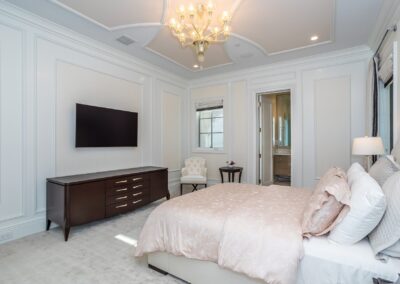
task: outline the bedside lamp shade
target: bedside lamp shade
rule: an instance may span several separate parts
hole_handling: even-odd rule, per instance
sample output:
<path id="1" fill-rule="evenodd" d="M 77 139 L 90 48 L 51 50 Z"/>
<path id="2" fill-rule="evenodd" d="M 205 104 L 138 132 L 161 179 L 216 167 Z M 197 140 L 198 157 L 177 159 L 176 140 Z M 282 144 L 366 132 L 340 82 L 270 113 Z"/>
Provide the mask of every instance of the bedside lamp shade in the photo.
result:
<path id="1" fill-rule="evenodd" d="M 363 137 L 355 138 L 353 141 L 352 154 L 355 155 L 362 155 L 366 156 L 373 155 L 381 155 L 385 153 L 384 146 L 381 138 L 379 137 L 369 137 L 365 136 L 367 137 Z"/>

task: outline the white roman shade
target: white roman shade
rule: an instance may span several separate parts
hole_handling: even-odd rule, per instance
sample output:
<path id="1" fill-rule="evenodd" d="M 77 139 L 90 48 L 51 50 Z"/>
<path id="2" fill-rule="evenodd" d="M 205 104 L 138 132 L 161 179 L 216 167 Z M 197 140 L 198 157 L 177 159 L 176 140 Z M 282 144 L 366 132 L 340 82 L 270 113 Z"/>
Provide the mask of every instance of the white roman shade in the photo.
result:
<path id="1" fill-rule="evenodd" d="M 379 78 L 385 85 L 391 81 L 393 77 L 393 42 L 390 37 L 388 41 L 384 46 L 379 52 L 378 55 L 379 59 L 378 66 L 378 76 Z"/>
<path id="2" fill-rule="evenodd" d="M 219 100 L 214 100 L 198 102 L 195 105 L 196 111 L 198 111 L 212 109 L 222 108 L 223 106 L 223 100 L 221 99 L 217 99 Z"/>

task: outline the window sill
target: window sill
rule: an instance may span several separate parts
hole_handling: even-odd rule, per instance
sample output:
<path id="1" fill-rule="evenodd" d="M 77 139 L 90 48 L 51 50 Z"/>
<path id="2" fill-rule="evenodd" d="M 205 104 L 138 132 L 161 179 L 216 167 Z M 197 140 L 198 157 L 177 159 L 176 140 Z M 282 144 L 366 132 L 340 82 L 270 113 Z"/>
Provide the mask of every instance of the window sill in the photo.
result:
<path id="1" fill-rule="evenodd" d="M 192 153 L 207 154 L 227 154 L 227 152 L 223 149 L 218 149 L 202 148 L 196 148 L 192 150 Z"/>

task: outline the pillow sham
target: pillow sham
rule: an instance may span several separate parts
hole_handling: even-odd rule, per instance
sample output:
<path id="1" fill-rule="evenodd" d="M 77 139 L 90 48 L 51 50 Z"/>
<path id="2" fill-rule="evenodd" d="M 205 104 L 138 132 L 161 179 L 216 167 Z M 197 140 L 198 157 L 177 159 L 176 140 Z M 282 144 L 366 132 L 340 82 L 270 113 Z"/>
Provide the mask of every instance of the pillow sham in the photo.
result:
<path id="1" fill-rule="evenodd" d="M 347 181 L 350 187 L 352 186 L 352 184 L 354 181 L 358 176 L 363 174 L 366 173 L 365 169 L 358 163 L 356 162 L 351 165 L 352 166 L 348 169 L 347 174 Z"/>
<path id="2" fill-rule="evenodd" d="M 387 198 L 387 208 L 385 213 L 382 219 L 377 227 L 369 234 L 369 238 L 371 246 L 375 254 L 382 253 L 387 253 L 400 239 L 400 172 L 396 172 L 386 181 L 382 189 Z M 386 249 L 390 249 L 389 250 L 385 252 Z"/>
<path id="3" fill-rule="evenodd" d="M 336 226 L 330 233 L 328 239 L 336 243 L 348 245 L 352 245 L 366 237 L 379 223 L 386 209 L 386 198 L 379 184 L 368 174 L 365 172 L 356 177 L 352 184 L 351 189 L 350 211 L 348 213 L 341 223 Z"/>
<path id="4" fill-rule="evenodd" d="M 346 180 L 346 175 L 344 171 L 338 168 L 332 168 L 323 176 L 317 185 L 311 197 L 308 205 L 304 212 L 302 226 L 303 236 L 307 237 L 323 235 L 327 233 L 339 222 L 343 219 L 348 210 L 348 205 L 350 202 L 350 190 Z"/>
<path id="5" fill-rule="evenodd" d="M 370 168 L 369 173 L 379 184 L 382 187 L 386 180 L 392 175 L 396 172 L 400 170 L 400 166 L 395 162 L 392 156 L 383 156 L 378 159 L 374 165 Z"/>

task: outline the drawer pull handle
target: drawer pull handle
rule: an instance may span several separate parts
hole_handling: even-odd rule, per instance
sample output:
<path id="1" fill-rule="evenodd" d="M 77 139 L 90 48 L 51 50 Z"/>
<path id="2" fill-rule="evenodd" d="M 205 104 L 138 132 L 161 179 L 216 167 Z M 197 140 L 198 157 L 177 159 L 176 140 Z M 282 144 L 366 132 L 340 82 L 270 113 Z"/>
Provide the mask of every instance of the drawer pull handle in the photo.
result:
<path id="1" fill-rule="evenodd" d="M 131 202 L 134 204 L 136 204 L 142 201 L 142 199 L 140 199 L 136 201 Z"/>
<path id="2" fill-rule="evenodd" d="M 133 178 L 132 181 L 136 181 L 144 179 L 140 177 L 141 178 Z"/>
<path id="3" fill-rule="evenodd" d="M 138 192 L 138 193 L 133 194 L 133 196 L 137 196 L 143 194 L 142 192 Z"/>
<path id="4" fill-rule="evenodd" d="M 124 205 L 120 205 L 115 207 L 116 209 L 119 208 L 127 207 L 129 205 L 127 204 L 122 204 Z"/>
<path id="5" fill-rule="evenodd" d="M 136 185 L 138 186 L 133 186 L 133 189 L 139 188 L 143 186 L 144 185 Z"/>
<path id="6" fill-rule="evenodd" d="M 116 192 L 120 192 L 125 191 L 128 189 L 126 188 L 120 188 L 122 189 L 117 189 Z"/>
<path id="7" fill-rule="evenodd" d="M 119 184 L 126 183 L 129 181 L 127 180 L 120 180 L 122 181 L 117 181 L 114 183 Z"/>
<path id="8" fill-rule="evenodd" d="M 116 198 L 116 200 L 128 199 L 126 198 L 129 196 L 124 196 Z"/>

